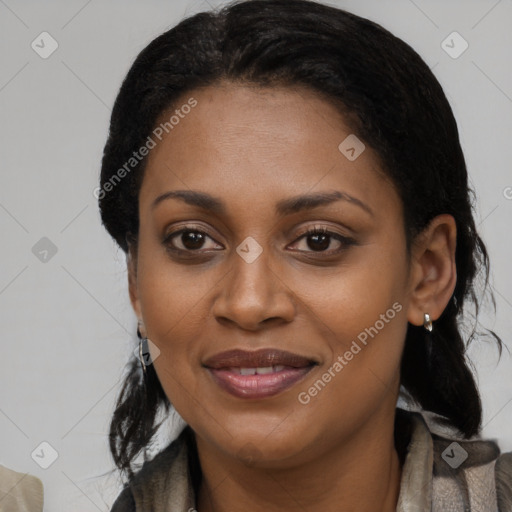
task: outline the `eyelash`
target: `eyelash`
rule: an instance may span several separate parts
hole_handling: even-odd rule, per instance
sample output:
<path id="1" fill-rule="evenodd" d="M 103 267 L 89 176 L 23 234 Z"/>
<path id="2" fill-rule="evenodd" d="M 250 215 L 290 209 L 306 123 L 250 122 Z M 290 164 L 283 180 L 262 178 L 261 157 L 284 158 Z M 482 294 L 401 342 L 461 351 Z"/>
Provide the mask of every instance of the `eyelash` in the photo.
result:
<path id="1" fill-rule="evenodd" d="M 321 254 L 330 256 L 341 253 L 350 246 L 355 244 L 355 240 L 349 237 L 343 236 L 324 227 L 314 227 L 308 229 L 297 238 L 294 243 L 298 241 L 313 235 L 326 235 L 340 242 L 342 247 L 334 251 L 330 250 L 322 251 L 306 251 L 302 250 L 298 252 L 309 254 Z M 194 250 L 177 248 L 172 246 L 172 240 L 185 232 L 199 233 L 213 240 L 206 232 L 193 226 L 188 226 L 165 236 L 163 243 L 168 251 L 175 254 L 186 254 L 190 256 L 196 255 L 200 253 L 201 249 Z"/>

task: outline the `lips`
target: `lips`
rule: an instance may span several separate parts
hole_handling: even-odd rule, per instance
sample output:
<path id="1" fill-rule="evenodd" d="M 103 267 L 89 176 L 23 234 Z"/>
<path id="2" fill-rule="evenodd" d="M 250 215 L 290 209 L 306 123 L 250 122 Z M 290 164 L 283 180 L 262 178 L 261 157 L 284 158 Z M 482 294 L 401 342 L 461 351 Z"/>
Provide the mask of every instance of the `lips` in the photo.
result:
<path id="1" fill-rule="evenodd" d="M 316 362 L 303 356 L 280 350 L 270 349 L 261 349 L 256 351 L 232 350 L 218 354 L 206 360 L 204 364 L 207 368 L 217 369 L 233 367 L 248 367 L 253 368 L 275 366 L 279 365 L 297 368 L 303 368 Z"/>
<path id="2" fill-rule="evenodd" d="M 261 349 L 257 351 L 232 350 L 218 354 L 206 360 L 203 365 L 210 373 L 217 384 L 223 389 L 231 394 L 240 398 L 262 398 L 275 395 L 291 387 L 305 376 L 317 363 L 312 359 L 285 351 L 272 349 Z"/>

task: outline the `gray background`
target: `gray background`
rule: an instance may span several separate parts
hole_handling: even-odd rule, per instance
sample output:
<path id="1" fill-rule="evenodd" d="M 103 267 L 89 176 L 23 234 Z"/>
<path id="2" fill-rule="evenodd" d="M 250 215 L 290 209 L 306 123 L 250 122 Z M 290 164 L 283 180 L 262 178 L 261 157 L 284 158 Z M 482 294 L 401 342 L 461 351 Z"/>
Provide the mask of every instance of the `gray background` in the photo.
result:
<path id="1" fill-rule="evenodd" d="M 119 87 L 134 58 L 152 39 L 187 15 L 222 3 L 194 1 L 30 1 L 0 0 L 1 67 L 0 71 L 1 159 L 0 218 L 1 235 L 0 300 L 2 343 L 0 362 L 0 464 L 39 476 L 45 485 L 45 511 L 108 511 L 120 488 L 116 474 L 104 475 L 113 468 L 107 449 L 107 428 L 125 364 L 135 344 L 135 320 L 128 298 L 124 255 L 115 246 L 101 226 L 93 190 L 97 185 L 100 161 L 107 134 L 110 110 Z M 510 347 L 512 325 L 511 219 L 512 215 L 512 142 L 512 81 L 510 61 L 512 46 L 512 1 L 341 0 L 329 2 L 378 22 L 412 45 L 435 71 L 456 114 L 472 182 L 477 192 L 476 212 L 479 228 L 490 251 L 493 283 L 497 301 L 497 315 L 484 311 L 482 324 L 496 330 Z M 506 350 L 499 365 L 496 350 L 486 341 L 474 343 L 469 352 L 476 366 L 484 404 L 484 436 L 497 439 L 503 452 L 512 450 L 512 362 Z M 60 46 L 48 59 L 41 58 L 30 46 L 44 30 L 50 33 Z M 45 440 L 58 452 L 58 457 L 48 469 L 40 468 L 30 455 Z M 455 30 L 470 44 L 457 59 L 448 55 L 440 44 Z M 455 52 L 461 49 L 459 40 L 447 39 Z M 53 255 L 48 242 L 46 236 L 58 251 Z"/>

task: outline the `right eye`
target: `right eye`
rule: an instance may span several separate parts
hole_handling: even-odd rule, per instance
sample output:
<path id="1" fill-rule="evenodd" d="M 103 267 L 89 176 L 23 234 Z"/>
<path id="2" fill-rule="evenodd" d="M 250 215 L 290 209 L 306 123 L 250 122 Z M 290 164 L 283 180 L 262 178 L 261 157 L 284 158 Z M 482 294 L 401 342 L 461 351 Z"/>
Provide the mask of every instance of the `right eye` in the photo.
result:
<path id="1" fill-rule="evenodd" d="M 167 234 L 163 242 L 166 247 L 171 251 L 186 252 L 197 252 L 201 249 L 204 249 L 204 244 L 208 239 L 218 245 L 206 232 L 192 227 L 186 227 L 168 234 Z M 206 247 L 207 250 L 215 249 L 215 245 L 212 247 Z"/>

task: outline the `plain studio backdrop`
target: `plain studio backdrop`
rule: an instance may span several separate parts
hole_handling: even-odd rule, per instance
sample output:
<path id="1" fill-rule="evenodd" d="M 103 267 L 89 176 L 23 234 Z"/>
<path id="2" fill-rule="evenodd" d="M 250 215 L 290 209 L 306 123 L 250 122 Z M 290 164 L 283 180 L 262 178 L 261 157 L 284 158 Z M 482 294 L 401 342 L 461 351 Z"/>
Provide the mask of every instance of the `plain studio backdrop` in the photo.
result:
<path id="1" fill-rule="evenodd" d="M 2 249 L 0 273 L 1 350 L 0 365 L 0 463 L 18 472 L 36 475 L 44 482 L 46 511 L 108 511 L 121 486 L 116 474 L 107 474 L 114 467 L 108 451 L 108 426 L 126 362 L 135 346 L 135 318 L 128 299 L 124 253 L 116 248 L 101 224 L 94 191 L 98 184 L 99 169 L 113 103 L 123 78 L 136 56 L 154 38 L 187 15 L 221 5 L 219 1 L 98 1 L 90 0 L 56 1 L 0 0 L 1 67 L 0 71 L 1 157 L 0 218 Z M 481 325 L 494 329 L 511 348 L 512 316 L 512 241 L 511 232 L 512 206 L 512 82 L 510 56 L 512 49 L 512 0 L 451 0 L 333 0 L 329 3 L 376 21 L 410 44 L 426 61 L 440 81 L 455 113 L 472 183 L 477 192 L 476 221 L 490 252 L 493 286 L 497 303 L 496 316 L 489 307 L 481 315 Z M 469 352 L 477 371 L 484 406 L 483 437 L 496 439 L 502 451 L 512 451 L 512 361 L 506 349 L 499 364 L 497 350 L 487 340 L 473 342 Z"/>

